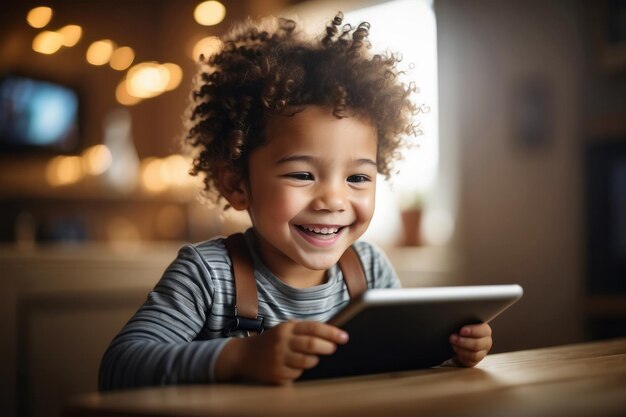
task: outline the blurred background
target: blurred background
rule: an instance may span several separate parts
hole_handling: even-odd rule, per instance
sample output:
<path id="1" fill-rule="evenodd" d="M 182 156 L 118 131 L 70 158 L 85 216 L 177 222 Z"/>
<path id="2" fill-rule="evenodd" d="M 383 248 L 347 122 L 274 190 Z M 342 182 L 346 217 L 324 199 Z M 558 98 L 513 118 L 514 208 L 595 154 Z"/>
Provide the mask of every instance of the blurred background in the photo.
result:
<path id="1" fill-rule="evenodd" d="M 0 4 L 0 274 L 3 290 L 0 294 L 1 414 L 8 416 L 58 416 L 69 397 L 97 389 L 97 366 L 107 344 L 142 302 L 182 243 L 203 240 L 246 228 L 250 220 L 200 201 L 198 179 L 187 176 L 190 160 L 181 147 L 184 113 L 196 70 L 196 58 L 219 50 L 219 36 L 239 20 L 275 15 L 296 17 L 310 34 L 319 34 L 339 9 L 351 24 L 370 21 L 373 52 L 400 51 L 407 70 L 406 81 L 417 83 L 422 133 L 390 183 L 380 181 L 376 215 L 366 238 L 384 247 L 405 286 L 521 283 L 526 293 L 521 301 L 494 322 L 494 353 L 626 335 L 626 1 L 402 0 L 297 1 L 293 0 L 194 1 L 190 0 L 24 1 Z"/>

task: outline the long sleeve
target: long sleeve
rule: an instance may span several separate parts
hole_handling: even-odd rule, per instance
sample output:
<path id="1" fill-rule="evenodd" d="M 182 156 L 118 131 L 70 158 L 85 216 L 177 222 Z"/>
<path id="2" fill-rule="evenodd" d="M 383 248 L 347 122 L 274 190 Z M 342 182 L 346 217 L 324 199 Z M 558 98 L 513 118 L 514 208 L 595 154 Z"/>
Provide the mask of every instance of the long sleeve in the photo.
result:
<path id="1" fill-rule="evenodd" d="M 212 306 L 213 290 L 211 275 L 211 267 L 200 255 L 194 247 L 186 246 L 181 249 L 177 258 L 168 268 L 143 305 L 112 342 L 105 353 L 100 366 L 99 383 L 100 390 L 109 390 L 154 385 L 211 382 L 213 369 L 216 358 L 227 339 L 198 340 Z"/>

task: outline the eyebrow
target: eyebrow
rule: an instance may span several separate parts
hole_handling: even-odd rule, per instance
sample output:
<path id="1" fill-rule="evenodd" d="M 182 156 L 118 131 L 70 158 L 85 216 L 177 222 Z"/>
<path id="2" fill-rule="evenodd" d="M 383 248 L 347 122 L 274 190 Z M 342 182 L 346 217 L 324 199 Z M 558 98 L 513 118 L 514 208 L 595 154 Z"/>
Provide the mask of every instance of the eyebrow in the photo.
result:
<path id="1" fill-rule="evenodd" d="M 356 160 L 356 161 L 358 164 L 359 165 L 371 165 L 375 167 L 377 167 L 378 166 L 376 162 L 368 158 L 361 158 Z"/>
<path id="2" fill-rule="evenodd" d="M 310 163 L 315 162 L 316 158 L 311 156 L 305 155 L 300 155 L 296 154 L 278 159 L 275 163 L 277 165 L 295 161 L 301 161 Z M 371 165 L 377 168 L 377 163 L 369 158 L 360 158 L 353 161 L 358 165 Z"/>
<path id="3" fill-rule="evenodd" d="M 304 155 L 300 155 L 296 154 L 297 155 L 292 155 L 278 159 L 274 164 L 278 165 L 294 161 L 314 162 L 315 158 L 311 156 Z"/>

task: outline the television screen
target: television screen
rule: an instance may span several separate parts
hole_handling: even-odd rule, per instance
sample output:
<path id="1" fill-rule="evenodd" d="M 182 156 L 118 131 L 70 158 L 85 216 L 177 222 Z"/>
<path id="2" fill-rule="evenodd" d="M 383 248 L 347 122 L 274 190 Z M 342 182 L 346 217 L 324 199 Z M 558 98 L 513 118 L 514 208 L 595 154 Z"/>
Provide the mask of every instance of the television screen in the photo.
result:
<path id="1" fill-rule="evenodd" d="M 0 147 L 2 151 L 13 150 L 31 150 L 38 149 L 59 152 L 67 152 L 75 149 L 78 143 L 78 122 L 79 100 L 78 95 L 74 89 L 49 81 L 14 75 L 8 75 L 0 78 Z"/>

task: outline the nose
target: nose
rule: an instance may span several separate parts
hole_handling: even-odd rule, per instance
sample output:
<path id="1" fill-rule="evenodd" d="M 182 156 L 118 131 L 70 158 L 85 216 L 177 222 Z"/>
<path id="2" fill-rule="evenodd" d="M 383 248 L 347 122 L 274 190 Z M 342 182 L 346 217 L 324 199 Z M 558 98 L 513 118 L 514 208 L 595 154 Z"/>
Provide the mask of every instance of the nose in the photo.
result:
<path id="1" fill-rule="evenodd" d="M 318 185 L 315 196 L 312 202 L 312 206 L 313 210 L 320 211 L 324 210 L 333 212 L 338 211 L 344 211 L 347 201 L 347 193 L 346 186 L 343 182 L 337 181 L 328 181 L 326 182 L 322 182 Z"/>

